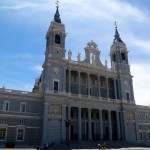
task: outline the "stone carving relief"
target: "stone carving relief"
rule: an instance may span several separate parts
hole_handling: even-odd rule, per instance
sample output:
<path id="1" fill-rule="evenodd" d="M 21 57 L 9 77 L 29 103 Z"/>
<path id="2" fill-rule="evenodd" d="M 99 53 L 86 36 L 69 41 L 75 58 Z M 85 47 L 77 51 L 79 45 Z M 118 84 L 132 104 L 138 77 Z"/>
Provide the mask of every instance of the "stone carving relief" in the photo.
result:
<path id="1" fill-rule="evenodd" d="M 62 115 L 61 110 L 61 105 L 59 105 L 55 104 L 57 105 L 53 104 L 51 105 L 49 105 L 48 112 L 49 119 L 50 118 L 61 118 Z"/>
<path id="2" fill-rule="evenodd" d="M 59 71 L 59 70 L 56 66 L 54 69 L 55 74 L 58 75 Z"/>
<path id="3" fill-rule="evenodd" d="M 134 119 L 135 121 L 134 112 L 127 112 L 126 115 L 126 119 L 128 124 L 133 123 Z"/>

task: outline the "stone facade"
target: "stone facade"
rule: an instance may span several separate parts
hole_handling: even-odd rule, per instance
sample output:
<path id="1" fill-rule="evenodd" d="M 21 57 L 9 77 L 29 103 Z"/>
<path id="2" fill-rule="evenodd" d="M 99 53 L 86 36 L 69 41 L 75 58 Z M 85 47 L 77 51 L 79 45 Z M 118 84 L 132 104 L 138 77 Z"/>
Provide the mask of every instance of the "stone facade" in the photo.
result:
<path id="1" fill-rule="evenodd" d="M 150 139 L 150 108 L 146 106 L 139 106 L 135 104 L 132 80 L 132 76 L 130 72 L 130 67 L 128 59 L 128 51 L 126 45 L 121 39 L 116 26 L 114 40 L 110 50 L 111 69 L 107 67 L 107 60 L 103 66 L 100 60 L 100 51 L 94 41 L 88 42 L 85 48 L 85 59 L 81 60 L 79 52 L 76 62 L 72 60 L 72 53 L 70 49 L 68 52 L 68 59 L 65 58 L 65 37 L 66 39 L 65 25 L 61 21 L 58 8 L 58 6 L 56 12 L 54 19 L 51 23 L 46 35 L 46 43 L 45 60 L 42 66 L 43 70 L 41 76 L 37 78 L 32 92 L 19 91 L 2 88 L 0 90 L 0 145 L 3 145 L 7 142 L 14 142 L 18 145 L 31 145 L 47 143 L 59 143 L 66 140 L 66 131 L 65 120 L 69 117 L 71 121 L 69 129 L 69 140 L 123 140 L 127 141 L 149 143 Z"/>

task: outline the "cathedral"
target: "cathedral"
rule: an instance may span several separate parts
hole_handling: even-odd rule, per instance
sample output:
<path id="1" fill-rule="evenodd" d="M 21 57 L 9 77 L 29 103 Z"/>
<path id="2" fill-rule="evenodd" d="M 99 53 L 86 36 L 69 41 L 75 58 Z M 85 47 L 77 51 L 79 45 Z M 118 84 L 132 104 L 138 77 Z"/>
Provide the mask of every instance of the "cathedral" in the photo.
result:
<path id="1" fill-rule="evenodd" d="M 57 6 L 53 22 L 52 20 L 46 34 L 46 44 L 45 59 L 42 65 L 43 70 L 39 78 L 36 79 L 32 92 L 21 91 L 10 89 L 0 88 L 0 145 L 4 146 L 6 142 L 12 142 L 16 145 L 34 145 L 48 143 L 48 144 L 65 142 L 67 140 L 71 141 L 102 140 L 120 140 L 141 143 L 150 143 L 150 107 L 137 105 L 135 103 L 132 77 L 130 70 L 130 66 L 128 58 L 128 53 L 127 46 L 121 38 L 116 25 L 115 29 L 115 33 L 112 45 L 110 47 L 110 57 L 111 67 L 108 68 L 106 60 L 104 65 L 100 59 L 100 51 L 97 45 L 94 41 L 87 41 L 87 44 L 84 49 L 85 53 L 85 59 L 81 61 L 81 55 L 78 53 L 77 61 L 72 60 L 72 51 L 68 50 L 68 57 L 65 58 L 66 51 L 65 46 L 66 33 L 64 24 L 62 23 L 59 12 L 59 7 Z"/>

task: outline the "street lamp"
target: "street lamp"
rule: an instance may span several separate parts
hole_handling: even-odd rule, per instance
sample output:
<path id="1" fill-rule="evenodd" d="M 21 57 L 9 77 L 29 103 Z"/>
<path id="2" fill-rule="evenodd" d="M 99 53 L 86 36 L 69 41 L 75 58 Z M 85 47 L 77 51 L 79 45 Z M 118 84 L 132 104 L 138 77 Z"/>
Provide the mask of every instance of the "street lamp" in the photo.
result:
<path id="1" fill-rule="evenodd" d="M 69 149 L 69 127 L 71 123 L 71 121 L 68 115 L 65 121 L 66 129 L 66 134 L 67 146 Z"/>

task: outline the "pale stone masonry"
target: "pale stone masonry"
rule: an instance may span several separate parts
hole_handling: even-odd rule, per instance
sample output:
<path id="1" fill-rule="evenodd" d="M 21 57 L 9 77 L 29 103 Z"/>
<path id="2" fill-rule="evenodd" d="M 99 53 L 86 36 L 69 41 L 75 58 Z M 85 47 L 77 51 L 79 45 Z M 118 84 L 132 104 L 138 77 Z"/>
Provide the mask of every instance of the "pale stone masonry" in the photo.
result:
<path id="1" fill-rule="evenodd" d="M 111 69 L 107 67 L 107 60 L 104 66 L 100 60 L 100 52 L 95 42 L 93 41 L 88 42 L 85 48 L 85 59 L 81 61 L 81 56 L 79 52 L 76 62 L 72 60 L 72 53 L 70 49 L 68 52 L 68 59 L 65 58 L 66 49 L 65 48 L 65 39 L 66 37 L 65 26 L 61 21 L 58 8 L 58 6 L 56 12 L 54 19 L 51 23 L 46 35 L 46 43 L 45 60 L 42 66 L 43 70 L 41 76 L 37 78 L 32 92 L 19 91 L 2 88 L 0 90 L 0 145 L 3 146 L 7 142 L 13 142 L 17 145 L 31 145 L 47 143 L 60 143 L 66 140 L 66 130 L 65 121 L 68 116 L 71 121 L 69 131 L 69 140 L 122 140 L 127 141 L 149 143 L 150 141 L 150 107 L 146 106 L 139 106 L 135 104 L 133 88 L 132 76 L 130 72 L 130 67 L 128 59 L 128 51 L 126 45 L 121 39 L 116 26 L 114 40 L 110 50 Z"/>

